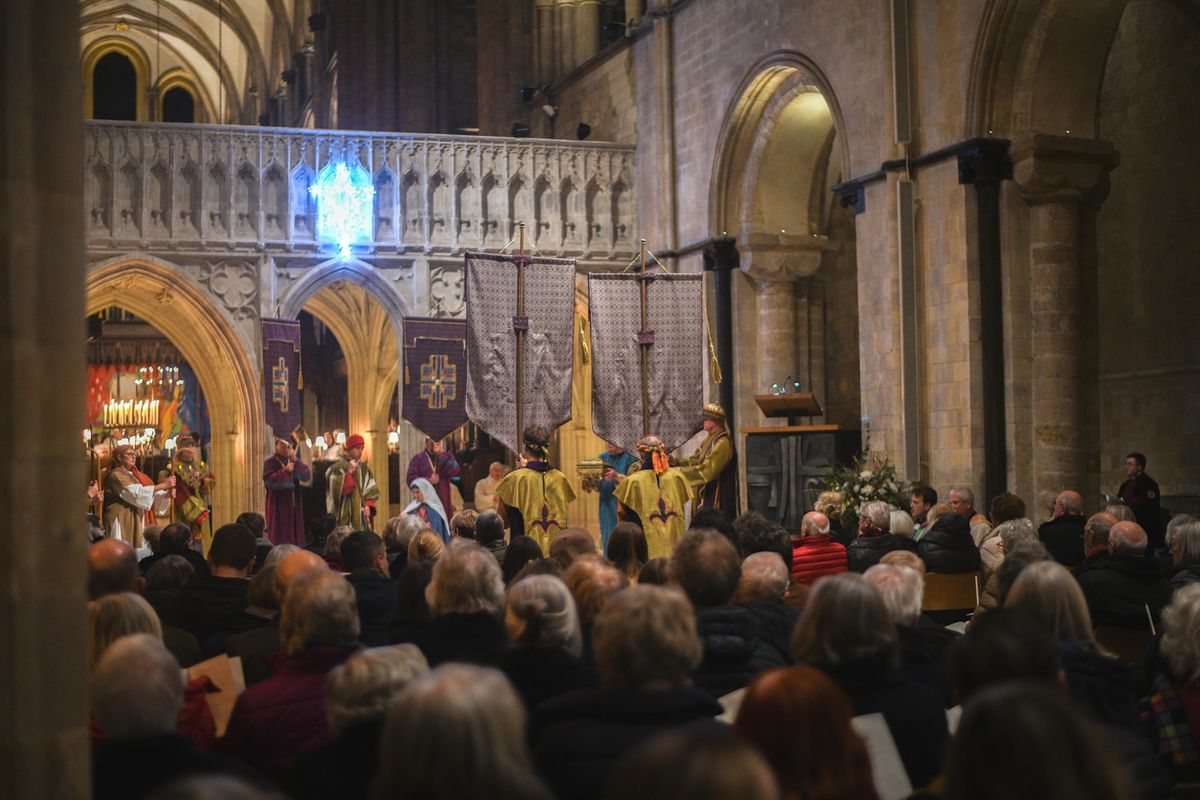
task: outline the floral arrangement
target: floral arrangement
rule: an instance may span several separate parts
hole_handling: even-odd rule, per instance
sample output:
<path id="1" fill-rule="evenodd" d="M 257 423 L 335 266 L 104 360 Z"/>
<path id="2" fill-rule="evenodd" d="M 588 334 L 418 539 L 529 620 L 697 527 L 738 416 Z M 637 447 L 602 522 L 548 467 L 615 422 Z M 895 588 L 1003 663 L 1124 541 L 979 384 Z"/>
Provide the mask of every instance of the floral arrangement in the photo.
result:
<path id="1" fill-rule="evenodd" d="M 886 456 L 874 455 L 868 450 L 859 457 L 855 457 L 849 466 L 838 466 L 824 479 L 830 491 L 838 492 L 843 498 L 844 516 L 855 517 L 859 508 L 867 502 L 878 500 L 900 509 L 907 509 L 906 483 L 898 479 L 895 466 Z"/>

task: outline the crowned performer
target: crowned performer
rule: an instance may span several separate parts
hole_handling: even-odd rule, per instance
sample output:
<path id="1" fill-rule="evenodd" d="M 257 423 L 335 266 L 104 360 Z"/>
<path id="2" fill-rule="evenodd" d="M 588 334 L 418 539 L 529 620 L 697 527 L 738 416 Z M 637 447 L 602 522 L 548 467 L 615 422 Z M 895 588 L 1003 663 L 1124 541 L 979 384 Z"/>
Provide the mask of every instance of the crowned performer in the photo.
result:
<path id="1" fill-rule="evenodd" d="M 420 519 L 429 528 L 433 530 L 441 536 L 443 543 L 448 545 L 450 540 L 449 523 L 444 507 L 438 495 L 429 480 L 422 478 L 417 478 L 410 482 L 410 489 L 413 495 L 413 501 L 404 508 L 404 513 L 414 515 Z"/>
<path id="2" fill-rule="evenodd" d="M 697 502 L 693 507 L 693 513 L 708 509 L 716 509 L 731 521 L 738 515 L 738 494 L 736 453 L 732 439 L 726 427 L 726 412 L 718 402 L 708 402 L 703 407 L 703 429 L 708 435 L 697 452 L 681 463 L 680 467 L 695 491 Z"/>
<path id="3" fill-rule="evenodd" d="M 112 462 L 104 483 L 104 527 L 107 537 L 123 539 L 135 548 L 142 547 L 142 532 L 146 522 L 146 515 L 154 509 L 156 503 L 169 502 L 169 493 L 176 483 L 175 476 L 170 476 L 156 484 L 151 478 L 137 469 L 135 449 L 127 444 L 114 448 Z"/>
<path id="4" fill-rule="evenodd" d="M 641 468 L 619 478 L 615 491 L 622 520 L 640 525 L 646 537 L 649 558 L 670 557 L 672 548 L 685 532 L 684 510 L 692 495 L 691 485 L 681 470 L 670 466 L 664 444 L 659 437 L 651 435 L 638 440 L 637 448 L 641 461 Z"/>
<path id="5" fill-rule="evenodd" d="M 549 463 L 550 433 L 541 425 L 529 425 L 524 431 L 525 465 L 504 477 L 496 488 L 498 510 L 509 523 L 512 539 L 525 534 L 539 544 L 544 555 L 549 552 L 550 543 L 556 535 L 568 526 L 567 510 L 576 495 L 565 475 Z"/>
<path id="6" fill-rule="evenodd" d="M 605 452 L 599 454 L 598 459 L 608 466 L 599 484 L 599 518 L 601 537 L 601 553 L 606 554 L 609 538 L 612 530 L 618 522 L 618 502 L 614 493 L 620 481 L 637 463 L 637 459 L 617 446 L 610 443 Z"/>
<path id="7" fill-rule="evenodd" d="M 377 513 L 376 504 L 380 497 L 380 491 L 370 468 L 362 458 L 365 441 L 360 434 L 351 434 L 346 440 L 339 458 L 331 464 L 326 474 L 327 486 L 326 504 L 328 513 L 334 515 L 337 525 L 348 525 L 355 529 L 373 529 L 373 520 Z"/>
<path id="8" fill-rule="evenodd" d="M 303 506 L 300 486 L 311 480 L 311 469 L 299 456 L 292 441 L 281 437 L 275 437 L 275 454 L 267 459 L 263 467 L 263 478 L 266 490 L 266 529 L 272 544 L 292 544 L 303 547 L 306 542 Z"/>
<path id="9" fill-rule="evenodd" d="M 448 452 L 440 441 L 426 437 L 424 449 L 411 458 L 406 475 L 407 484 L 411 486 L 416 479 L 421 478 L 426 479 L 434 487 L 448 518 L 452 517 L 456 509 L 452 496 L 452 478 L 460 474 L 460 466 L 452 453 Z"/>
<path id="10" fill-rule="evenodd" d="M 211 532 L 204 526 L 210 515 L 211 488 L 213 477 L 201 456 L 196 435 L 183 432 L 176 437 L 176 453 L 172 461 L 171 470 L 176 479 L 175 505 L 183 521 L 189 524 L 195 537 L 202 538 L 203 552 L 207 554 L 211 541 Z"/>

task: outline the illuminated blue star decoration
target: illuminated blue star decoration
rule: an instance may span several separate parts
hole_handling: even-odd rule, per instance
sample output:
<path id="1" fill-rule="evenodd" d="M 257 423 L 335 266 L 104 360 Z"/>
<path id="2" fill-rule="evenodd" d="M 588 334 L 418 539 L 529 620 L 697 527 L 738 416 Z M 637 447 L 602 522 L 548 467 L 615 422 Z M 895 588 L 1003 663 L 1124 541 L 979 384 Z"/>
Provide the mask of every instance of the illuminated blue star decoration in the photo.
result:
<path id="1" fill-rule="evenodd" d="M 373 241 L 373 199 L 375 191 L 368 173 L 357 162 L 350 168 L 343 162 L 330 162 L 321 170 L 315 183 L 309 190 L 318 203 L 318 238 L 324 242 L 335 244 L 342 259 L 349 259 L 351 255 L 351 244 Z"/>

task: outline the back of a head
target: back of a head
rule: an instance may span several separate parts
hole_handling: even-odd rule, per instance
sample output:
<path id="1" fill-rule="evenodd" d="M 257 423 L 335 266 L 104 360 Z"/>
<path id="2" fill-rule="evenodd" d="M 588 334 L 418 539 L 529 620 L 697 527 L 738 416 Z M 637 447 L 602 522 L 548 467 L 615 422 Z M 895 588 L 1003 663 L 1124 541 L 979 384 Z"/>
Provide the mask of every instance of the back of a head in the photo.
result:
<path id="1" fill-rule="evenodd" d="M 1057 495 L 1056 499 L 1056 503 L 1062 510 L 1065 514 L 1074 515 L 1081 515 L 1083 512 L 1083 500 L 1081 495 L 1077 492 L 1073 490 L 1064 490 Z"/>
<path id="2" fill-rule="evenodd" d="M 338 734 L 354 723 L 383 717 L 391 703 L 415 678 L 429 671 L 429 665 L 419 648 L 412 643 L 360 650 L 330 672 L 326 678 L 326 713 L 332 729 Z"/>
<path id="3" fill-rule="evenodd" d="M 694 607 L 698 610 L 726 605 L 731 602 L 736 592 L 741 574 L 741 562 L 737 551 L 729 541 L 717 531 L 709 529 L 692 529 L 680 539 L 671 555 L 668 572 L 671 582 L 681 587 Z"/>
<path id="4" fill-rule="evenodd" d="M 533 575 L 515 582 L 507 591 L 507 613 L 523 625 L 521 633 L 512 642 L 514 646 L 550 650 L 561 649 L 575 656 L 580 656 L 582 641 L 578 614 L 574 599 L 561 578 L 545 575 Z"/>
<path id="5" fill-rule="evenodd" d="M 479 515 L 475 522 L 475 530 L 476 540 L 482 545 L 486 546 L 503 539 L 504 535 L 504 521 L 496 511 L 486 511 Z"/>
<path id="6" fill-rule="evenodd" d="M 739 555 L 744 559 L 752 554 L 762 552 L 770 552 L 779 553 L 790 573 L 793 563 L 793 550 L 790 536 L 783 527 L 768 520 L 757 512 L 746 512 L 734 520 L 733 526 L 737 537 L 736 543 Z"/>
<path id="7" fill-rule="evenodd" d="M 790 583 L 789 569 L 776 552 L 756 552 L 745 558 L 742 564 L 741 575 L 736 594 L 736 601 L 743 602 L 781 603 Z"/>
<path id="8" fill-rule="evenodd" d="M 652 585 L 665 586 L 668 582 L 669 559 L 665 557 L 658 557 L 646 562 L 638 573 L 637 580 L 638 585 Z"/>
<path id="9" fill-rule="evenodd" d="M 302 549 L 298 545 L 287 543 L 273 546 L 263 562 L 263 569 L 276 566 L 289 555 Z"/>
<path id="10" fill-rule="evenodd" d="M 160 539 L 162 526 L 156 525 L 145 526 L 142 532 L 142 536 L 146 546 L 149 548 L 152 554 L 158 554 L 161 550 L 161 544 Z"/>
<path id="11" fill-rule="evenodd" d="M 538 576 L 548 576 L 563 579 L 565 572 L 557 561 L 547 558 L 538 558 L 529 561 L 518 571 L 511 581 L 506 581 L 506 586 L 529 577 Z"/>
<path id="12" fill-rule="evenodd" d="M 354 589 L 340 574 L 327 570 L 323 572 L 316 570 L 299 575 L 288 587 L 284 598 L 280 622 L 280 640 L 287 655 L 294 655 L 312 647 L 347 647 L 356 641 L 361 630 Z"/>
<path id="13" fill-rule="evenodd" d="M 248 605 L 259 609 L 276 610 L 280 608 L 281 597 L 277 577 L 277 566 L 265 566 L 251 578 L 246 595 Z"/>
<path id="14" fill-rule="evenodd" d="M 976 800 L 980 798 L 1053 798 L 1057 800 L 1114 800 L 1127 797 L 1128 784 L 1110 745 L 1069 703 L 1061 693 L 1043 685 L 1012 682 L 982 690 L 966 705 L 949 754 L 943 796 L 947 800 Z"/>
<path id="15" fill-rule="evenodd" d="M 915 524 L 909 512 L 899 509 L 891 510 L 889 522 L 889 531 L 898 536 L 911 539 L 915 533 Z"/>
<path id="16" fill-rule="evenodd" d="M 995 572 L 997 583 L 999 601 L 1003 606 L 1014 582 L 1023 570 L 1034 563 L 1053 561 L 1053 558 L 1045 546 L 1039 541 L 1018 541 L 1013 548 L 1006 548 L 1005 557 Z"/>
<path id="17" fill-rule="evenodd" d="M 192 539 L 192 532 L 190 526 L 184 523 L 177 522 L 168 525 L 162 529 L 159 535 L 159 548 L 161 553 L 181 553 L 187 549 Z"/>
<path id="18" fill-rule="evenodd" d="M 669 731 L 649 740 L 619 762 L 610 782 L 607 796 L 608 800 L 724 800 L 737 797 L 741 800 L 776 800 L 780 795 L 779 787 L 769 766 L 758 751 L 735 733 L 723 727 L 697 727 Z"/>
<path id="19" fill-rule="evenodd" d="M 342 568 L 347 571 L 372 567 L 377 557 L 385 555 L 386 547 L 381 537 L 371 531 L 365 530 L 352 532 L 342 543 L 340 553 Z"/>
<path id="20" fill-rule="evenodd" d="M 243 525 L 235 523 L 221 526 L 214 534 L 208 557 L 214 567 L 227 567 L 240 570 L 249 568 L 255 558 L 257 547 L 257 541 L 253 532 Z"/>
<path id="21" fill-rule="evenodd" d="M 1035 543 L 1039 541 L 1037 531 L 1032 521 L 1027 518 L 1021 517 L 1004 521 L 996 526 L 995 532 L 999 537 L 1006 554 L 1013 552 L 1021 543 Z"/>
<path id="22" fill-rule="evenodd" d="M 822 667 L 828 667 L 855 660 L 882 657 L 894 661 L 899 653 L 896 629 L 878 592 L 863 576 L 851 572 L 818 579 L 808 600 L 803 617 L 792 634 L 791 651 L 796 661 Z"/>
<path id="23" fill-rule="evenodd" d="M 285 597 L 289 586 L 302 575 L 311 572 L 329 572 L 329 567 L 326 561 L 316 554 L 308 550 L 298 549 L 281 558 L 275 566 L 276 593 L 281 600 Z"/>
<path id="24" fill-rule="evenodd" d="M 450 521 L 451 533 L 455 536 L 467 539 L 476 540 L 476 526 L 479 513 L 472 509 L 465 509 L 456 512 Z"/>
<path id="25" fill-rule="evenodd" d="M 586 529 L 578 528 L 567 528 L 553 538 L 549 548 L 549 557 L 559 562 L 564 570 L 568 569 L 576 558 L 583 555 L 597 554 L 597 550 L 595 542 L 590 533 Z"/>
<path id="26" fill-rule="evenodd" d="M 915 570 L 923 576 L 927 573 L 927 568 L 923 560 L 914 552 L 904 549 L 896 549 L 883 554 L 878 563 L 901 566 L 905 566 Z"/>
<path id="27" fill-rule="evenodd" d="M 1046 634 L 1056 641 L 1094 641 L 1093 627 L 1085 598 L 1075 578 L 1064 566 L 1052 561 L 1041 561 L 1025 567 L 1014 581 L 1005 601 L 1005 607 L 1024 611 L 1037 620 Z"/>
<path id="28" fill-rule="evenodd" d="M 1115 555 L 1140 557 L 1145 555 L 1148 544 L 1148 538 L 1144 529 L 1135 522 L 1121 521 L 1110 528 L 1109 542 L 1110 550 Z"/>
<path id="29" fill-rule="evenodd" d="M 104 654 L 92 674 L 90 698 L 93 718 L 108 739 L 125 739 L 142 737 L 169 732 L 175 729 L 183 697 L 184 679 L 178 663 L 158 638 L 149 634 L 133 634 L 116 641 Z"/>
<path id="30" fill-rule="evenodd" d="M 959 703 L 965 703 L 981 690 L 1009 681 L 1027 681 L 1056 687 L 1060 667 L 1056 644 L 1034 617 L 1019 609 L 1001 608 L 978 618 L 950 649 L 947 658 L 948 671 Z"/>
<path id="31" fill-rule="evenodd" d="M 930 508 L 926 515 L 926 526 L 931 527 L 937 519 L 944 515 L 953 512 L 948 503 L 944 502 L 939 502 Z"/>
<path id="32" fill-rule="evenodd" d="M 532 561 L 542 559 L 544 554 L 539 544 L 530 536 L 520 535 L 512 538 L 507 548 L 502 572 L 506 583 L 511 582 L 526 564 Z"/>
<path id="33" fill-rule="evenodd" d="M 603 607 L 612 596 L 629 585 L 628 579 L 608 561 L 597 555 L 579 557 L 563 575 L 562 579 L 574 598 L 582 627 L 587 628 L 593 623 Z"/>
<path id="34" fill-rule="evenodd" d="M 631 579 L 635 579 L 639 570 L 648 560 L 648 545 L 644 532 L 641 527 L 631 522 L 621 521 L 611 531 L 606 555 L 615 565 Z"/>
<path id="35" fill-rule="evenodd" d="M 1200 677 L 1200 583 L 1192 583 L 1176 590 L 1169 605 L 1162 611 L 1162 636 L 1159 647 L 1162 655 L 1170 665 L 1172 673 L 1180 680 L 1195 681 Z"/>
<path id="36" fill-rule="evenodd" d="M 425 523 L 419 516 L 413 514 L 402 514 L 390 519 L 386 525 L 383 537 L 389 553 L 394 552 L 403 553 L 407 559 L 409 545 L 419 532 L 427 527 Z"/>
<path id="37" fill-rule="evenodd" d="M 840 493 L 831 491 L 821 492 L 813 506 L 815 511 L 825 514 L 829 520 L 840 519 L 844 508 L 844 499 Z"/>
<path id="38" fill-rule="evenodd" d="M 612 596 L 596 618 L 593 635 L 596 666 L 601 682 L 606 685 L 631 688 L 676 687 L 686 684 L 689 674 L 700 662 L 702 651 L 692 608 L 682 593 L 669 588 L 639 585 L 621 591 Z"/>
<path id="39" fill-rule="evenodd" d="M 275 791 L 265 789 L 244 779 L 229 775 L 201 773 L 180 778 L 157 790 L 150 796 L 151 800 L 284 800 L 284 796 Z"/>
<path id="40" fill-rule="evenodd" d="M 235 519 L 235 524 L 241 525 L 247 528 L 255 535 L 256 539 L 260 539 L 264 537 L 266 528 L 266 521 L 263 515 L 256 512 L 243 512 Z"/>
<path id="41" fill-rule="evenodd" d="M 345 539 L 353 532 L 353 528 L 348 525 L 341 525 L 334 528 L 325 539 L 325 544 L 324 551 L 327 556 L 340 556 L 341 546 Z"/>
<path id="42" fill-rule="evenodd" d="M 1200 561 L 1200 520 L 1191 517 L 1176 525 L 1172 532 L 1174 550 L 1177 554 L 1178 560 L 1178 566 L 1186 566 Z"/>
<path id="43" fill-rule="evenodd" d="M 99 662 L 107 650 L 119 639 L 131 635 L 145 633 L 162 640 L 162 627 L 158 615 L 146 600 L 138 594 L 128 592 L 106 595 L 89 603 L 90 638 L 89 651 L 89 663 L 94 666 Z"/>
<path id="44" fill-rule="evenodd" d="M 446 548 L 442 539 L 434 530 L 426 528 L 420 531 L 410 542 L 408 552 L 408 564 L 414 564 L 420 561 L 436 562 L 444 555 Z"/>
<path id="45" fill-rule="evenodd" d="M 446 664 L 416 678 L 393 702 L 388 711 L 380 748 L 380 766 L 370 795 L 377 800 L 389 800 L 396 797 L 428 798 L 434 800 L 493 797 L 505 800 L 525 797 L 544 798 L 548 794 L 533 775 L 525 737 L 526 713 L 517 695 L 503 674 L 496 670 L 461 664 Z"/>
<path id="46" fill-rule="evenodd" d="M 136 554 L 131 545 L 119 539 L 107 538 L 90 545 L 88 553 L 89 570 L 88 585 L 89 598 L 93 600 L 109 594 L 136 591 L 139 574 Z"/>
<path id="47" fill-rule="evenodd" d="M 504 612 L 504 586 L 501 570 L 494 556 L 472 540 L 456 539 L 434 566 L 429 594 L 431 612 L 436 616 L 452 613 L 466 614 L 483 612 L 499 618 Z"/>
<path id="48" fill-rule="evenodd" d="M 194 574 L 195 567 L 182 556 L 174 554 L 164 556 L 154 563 L 146 573 L 145 578 L 145 588 L 146 592 L 182 588 Z"/>
<path id="49" fill-rule="evenodd" d="M 689 530 L 710 529 L 718 532 L 736 546 L 737 542 L 737 537 L 732 524 L 722 511 L 714 509 L 703 509 L 692 516 L 689 526 Z"/>
<path id="50" fill-rule="evenodd" d="M 806 513 L 802 519 L 800 536 L 821 535 L 830 533 L 830 521 L 828 516 L 822 512 L 816 511 L 811 511 Z"/>
<path id="51" fill-rule="evenodd" d="M 869 757 L 865 744 L 852 725 L 853 707 L 841 688 L 817 668 L 802 666 L 769 669 L 755 677 L 747 688 L 737 713 L 735 728 L 765 756 L 779 781 L 785 797 L 873 799 L 875 794 Z"/>
<path id="52" fill-rule="evenodd" d="M 890 528 L 891 512 L 890 507 L 883 501 L 874 500 L 864 503 L 858 510 L 860 519 L 866 519 L 872 528 L 883 533 L 888 533 Z"/>
<path id="53" fill-rule="evenodd" d="M 1023 518 L 1026 512 L 1026 506 L 1024 502 L 1019 496 L 1009 493 L 1002 493 L 991 500 L 989 511 L 992 523 L 997 525 L 1012 520 Z"/>
<path id="54" fill-rule="evenodd" d="M 1136 517 L 1132 508 L 1123 502 L 1121 503 L 1111 503 L 1107 505 L 1104 510 L 1108 513 L 1112 514 L 1118 521 L 1135 521 Z"/>
<path id="55" fill-rule="evenodd" d="M 876 564 L 867 569 L 863 576 L 879 593 L 890 617 L 895 624 L 903 626 L 914 626 L 920 617 L 924 588 L 924 578 L 923 574 L 907 566 L 888 564 Z"/>

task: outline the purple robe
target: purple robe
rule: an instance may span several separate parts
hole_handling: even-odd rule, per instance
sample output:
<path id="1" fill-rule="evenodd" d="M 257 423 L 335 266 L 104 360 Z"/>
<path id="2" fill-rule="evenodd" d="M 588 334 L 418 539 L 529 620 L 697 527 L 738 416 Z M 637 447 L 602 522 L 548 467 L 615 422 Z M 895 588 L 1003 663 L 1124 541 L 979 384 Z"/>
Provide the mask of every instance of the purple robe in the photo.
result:
<path id="1" fill-rule="evenodd" d="M 452 518 L 456 510 L 451 501 L 451 479 L 460 473 L 459 465 L 451 453 L 443 452 L 434 457 L 426 450 L 422 450 L 411 459 L 407 471 L 406 486 L 411 486 L 414 480 L 421 478 L 429 479 L 434 485 L 446 514 L 447 519 Z M 435 484 L 431 478 L 435 471 L 434 466 L 435 462 L 438 480 Z"/>
<path id="2" fill-rule="evenodd" d="M 311 468 L 297 458 L 294 463 L 293 471 L 289 474 L 285 469 L 286 461 L 274 455 L 265 461 L 263 468 L 263 478 L 266 490 L 266 513 L 267 535 L 273 544 L 294 544 L 301 547 L 305 545 L 304 511 L 299 482 L 311 480 Z"/>

